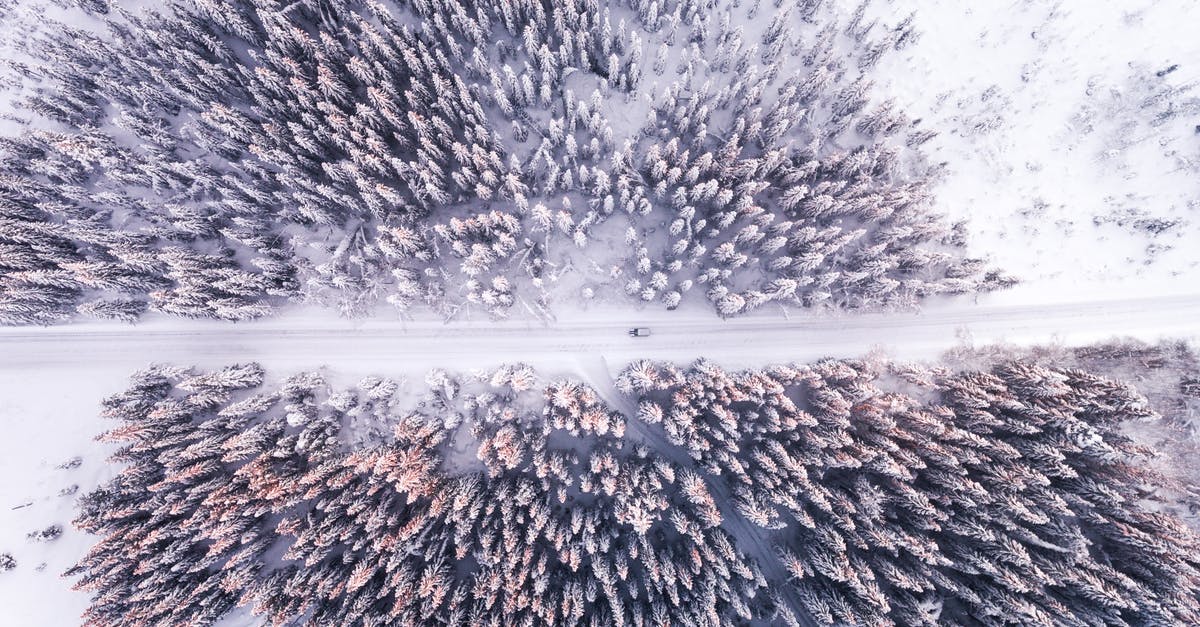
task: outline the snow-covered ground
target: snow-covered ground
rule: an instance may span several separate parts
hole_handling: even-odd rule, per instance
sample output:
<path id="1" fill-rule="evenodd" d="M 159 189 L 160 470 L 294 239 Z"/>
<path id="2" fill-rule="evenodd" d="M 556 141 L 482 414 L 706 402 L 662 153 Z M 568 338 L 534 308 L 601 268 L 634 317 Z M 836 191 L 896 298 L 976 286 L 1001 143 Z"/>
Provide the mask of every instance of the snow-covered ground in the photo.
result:
<path id="1" fill-rule="evenodd" d="M 921 36 L 916 43 L 883 59 L 876 75 L 876 98 L 894 100 L 924 127 L 940 134 L 924 146 L 931 160 L 945 164 L 946 178 L 936 192 L 936 207 L 953 219 L 966 221 L 971 235 L 968 249 L 1023 279 L 1022 286 L 986 297 L 995 301 L 1029 303 L 1125 294 L 1159 294 L 1189 289 L 1200 280 L 1200 260 L 1193 247 L 1200 237 L 1200 93 L 1190 87 L 1200 80 L 1200 40 L 1194 33 L 1197 5 L 1190 0 L 1105 0 L 1075 1 L 999 0 L 898 0 L 874 3 L 870 12 L 893 21 L 914 11 Z"/>
<path id="2" fill-rule="evenodd" d="M 6 365 L 0 369 L 0 422 L 5 436 L 0 439 L 0 471 L 6 479 L 0 483 L 0 553 L 10 553 L 18 563 L 14 570 L 0 574 L 0 602 L 5 607 L 0 617 L 0 624 L 16 626 L 77 625 L 88 604 L 88 594 L 69 591 L 71 583 L 59 575 L 76 562 L 95 541 L 69 524 L 75 515 L 75 495 L 60 493 L 77 485 L 78 495 L 91 491 L 110 477 L 114 468 L 105 462 L 108 448 L 92 439 L 107 426 L 97 417 L 100 399 L 124 388 L 129 374 L 124 368 L 102 368 L 86 362 L 64 363 L 53 369 L 32 370 L 9 367 L 7 353 L 0 361 Z M 34 542 L 25 535 L 54 525 L 62 527 L 62 536 L 49 542 Z M 77 457 L 81 460 L 78 467 L 61 468 Z"/>
<path id="3" fill-rule="evenodd" d="M 878 348 L 904 359 L 931 358 L 962 340 L 1080 344 L 1123 334 L 1149 339 L 1200 333 L 1199 259 L 1192 245 L 1200 240 L 1200 113 L 1188 86 L 1200 78 L 1200 39 L 1194 36 L 1196 5 L 1188 0 L 1099 0 L 1088 2 L 894 0 L 871 9 L 893 21 L 917 9 L 919 42 L 883 60 L 876 77 L 876 98 L 893 98 L 925 127 L 941 131 L 925 148 L 932 160 L 946 163 L 946 181 L 938 188 L 937 207 L 970 227 L 970 250 L 1025 280 L 1013 290 L 983 297 L 979 306 L 964 302 L 928 306 L 924 313 L 786 320 L 776 311 L 722 323 L 709 312 L 624 311 L 600 307 L 563 314 L 553 327 L 531 322 L 477 323 L 329 321 L 329 314 L 300 312 L 270 321 L 235 325 L 152 320 L 137 328 L 98 324 L 49 329 L 0 329 L 0 472 L 0 553 L 12 553 L 18 569 L 0 575 L 0 625 L 75 625 L 88 600 L 58 577 L 93 541 L 70 528 L 74 497 L 58 495 L 75 484 L 84 493 L 108 477 L 104 447 L 91 440 L 106 425 L 96 417 L 100 399 L 123 388 L 129 372 L 153 360 L 209 366 L 253 359 L 280 373 L 325 366 L 345 377 L 371 373 L 418 376 L 432 366 L 466 370 L 515 361 L 531 362 L 542 372 L 574 374 L 596 383 L 636 357 L 689 361 L 703 355 L 732 368 L 782 361 L 854 355 Z M 61 524 L 63 536 L 48 543 L 33 543 L 25 534 Z M 623 331 L 639 324 L 654 329 L 650 338 L 630 339 Z M 83 460 L 78 468 L 58 468 L 76 456 Z"/>

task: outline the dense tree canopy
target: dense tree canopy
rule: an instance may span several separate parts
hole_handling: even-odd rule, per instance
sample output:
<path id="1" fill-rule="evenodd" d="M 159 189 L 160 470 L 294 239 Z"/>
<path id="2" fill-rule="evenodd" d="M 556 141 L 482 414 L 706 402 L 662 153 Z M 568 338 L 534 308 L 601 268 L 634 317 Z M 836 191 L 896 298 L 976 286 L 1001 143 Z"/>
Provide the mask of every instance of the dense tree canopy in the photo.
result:
<path id="1" fill-rule="evenodd" d="M 404 312 L 420 306 L 450 317 L 465 306 L 503 316 L 520 300 L 544 315 L 557 291 L 584 286 L 589 294 L 619 293 L 676 308 L 696 286 L 721 316 L 737 315 L 771 302 L 797 306 L 874 307 L 911 305 L 927 295 L 995 288 L 1012 281 L 961 255 L 961 234 L 928 210 L 930 175 L 917 149 L 928 136 L 887 103 L 873 103 L 868 72 L 881 55 L 912 40 L 911 19 L 891 28 L 863 22 L 863 7 L 843 22 L 818 0 L 789 3 L 764 20 L 760 3 L 725 3 L 714 0 L 570 0 L 562 3 L 425 0 L 402 3 L 350 0 L 199 0 L 174 3 L 150 12 L 126 13 L 101 0 L 79 3 L 93 15 L 82 25 L 39 24 L 11 73 L 22 76 L 28 131 L 0 142 L 0 317 L 7 324 L 54 324 L 79 313 L 131 321 L 148 309 L 184 316 L 239 320 L 264 316 L 288 300 L 325 303 L 347 314 L 363 314 L 384 300 Z"/>
<path id="2" fill-rule="evenodd" d="M 390 379 L 367 378 L 356 389 L 334 391 L 315 374 L 301 374 L 269 387 L 256 364 L 205 373 L 160 367 L 135 375 L 129 390 L 104 401 L 105 413 L 121 423 L 103 438 L 121 444 L 113 460 L 126 466 L 119 476 L 82 500 L 77 525 L 100 536 L 94 549 L 69 573 L 94 596 L 87 618 L 97 625 L 209 624 L 240 603 L 280 625 L 301 617 L 315 624 L 719 624 L 754 619 L 777 623 L 1028 625 L 1191 624 L 1200 619 L 1200 538 L 1154 505 L 1162 479 L 1146 468 L 1119 425 L 1150 416 L 1144 400 L 1124 385 L 1081 372 L 1011 362 L 987 372 L 961 372 L 857 361 L 824 361 L 733 373 L 703 361 L 684 371 L 668 364 L 634 363 L 617 381 L 635 415 L 615 411 L 595 389 L 569 380 L 542 381 L 527 365 L 508 366 L 463 379 L 434 370 L 414 412 Z"/>

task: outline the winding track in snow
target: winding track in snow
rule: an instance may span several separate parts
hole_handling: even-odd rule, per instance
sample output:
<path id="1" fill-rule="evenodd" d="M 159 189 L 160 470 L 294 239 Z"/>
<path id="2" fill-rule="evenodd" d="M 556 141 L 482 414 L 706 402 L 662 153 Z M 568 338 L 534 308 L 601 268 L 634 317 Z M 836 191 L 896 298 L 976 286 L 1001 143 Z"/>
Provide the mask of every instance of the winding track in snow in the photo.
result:
<path id="1" fill-rule="evenodd" d="M 970 337 L 975 343 L 1004 341 L 1018 343 L 1061 341 L 1074 344 L 1125 335 L 1153 341 L 1161 337 L 1200 335 L 1200 293 L 1194 294 L 1025 306 L 973 305 L 961 302 L 913 312 L 832 316 L 793 314 L 790 320 L 770 312 L 724 321 L 709 313 L 593 309 L 559 322 L 442 323 L 438 321 L 353 321 L 298 315 L 237 324 L 204 321 L 154 320 L 139 325 L 79 324 L 42 328 L 0 328 L 0 370 L 71 364 L 134 369 L 153 361 L 212 366 L 236 361 L 257 360 L 272 368 L 325 366 L 377 372 L 437 366 L 484 367 L 503 362 L 571 361 L 574 356 L 602 356 L 615 367 L 640 358 L 688 361 L 704 356 L 728 367 L 751 367 L 779 361 L 806 361 L 828 356 L 848 357 L 880 347 L 899 359 L 928 359 Z M 634 325 L 652 328 L 651 337 L 630 339 L 625 332 Z"/>

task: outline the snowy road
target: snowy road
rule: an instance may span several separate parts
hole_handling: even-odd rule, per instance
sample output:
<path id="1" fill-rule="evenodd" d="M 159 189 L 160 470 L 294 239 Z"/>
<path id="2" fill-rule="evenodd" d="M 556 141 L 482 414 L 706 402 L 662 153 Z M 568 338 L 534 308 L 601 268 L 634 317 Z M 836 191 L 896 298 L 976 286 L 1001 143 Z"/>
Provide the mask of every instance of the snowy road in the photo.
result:
<path id="1" fill-rule="evenodd" d="M 271 367 L 330 367 L 384 372 L 402 367 L 456 366 L 479 367 L 520 360 L 535 363 L 603 355 L 615 368 L 637 357 L 686 361 L 704 356 L 730 367 L 762 365 L 764 361 L 809 360 L 826 356 L 854 356 L 880 346 L 900 359 L 932 357 L 968 336 L 976 343 L 1003 341 L 1026 343 L 1059 340 L 1070 343 L 1095 341 L 1118 335 L 1153 340 L 1160 337 L 1200 335 L 1200 293 L 1161 297 L 1022 306 L 954 304 L 928 308 L 922 313 L 876 314 L 847 316 L 759 315 L 723 321 L 707 313 L 588 311 L 571 320 L 547 325 L 528 323 L 358 322 L 300 315 L 234 325 L 202 321 L 156 320 L 137 326 L 84 324 L 45 328 L 0 328 L 0 369 L 24 369 L 50 365 L 73 364 L 133 369 L 154 361 L 208 365 L 256 359 Z M 652 337 L 631 339 L 625 332 L 634 325 L 652 328 Z"/>

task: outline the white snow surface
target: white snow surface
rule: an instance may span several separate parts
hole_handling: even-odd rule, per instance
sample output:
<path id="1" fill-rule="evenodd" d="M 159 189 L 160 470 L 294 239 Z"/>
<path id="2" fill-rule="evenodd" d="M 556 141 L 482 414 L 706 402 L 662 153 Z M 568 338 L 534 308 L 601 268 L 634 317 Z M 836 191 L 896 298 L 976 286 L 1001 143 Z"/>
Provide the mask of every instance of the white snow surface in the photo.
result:
<path id="1" fill-rule="evenodd" d="M 902 111 L 940 134 L 922 147 L 933 163 L 945 163 L 945 180 L 935 191 L 935 207 L 951 219 L 967 221 L 968 251 L 1021 278 L 1023 285 L 986 297 L 995 302 L 1028 303 L 1121 294 L 1160 294 L 1200 283 L 1200 260 L 1193 246 L 1200 238 L 1200 110 L 1193 85 L 1200 80 L 1200 39 L 1194 32 L 1200 9 L 1193 0 L 980 0 L 895 0 L 874 3 L 868 13 L 888 24 L 915 11 L 920 38 L 915 44 L 884 57 L 874 75 L 876 99 L 894 99 Z M 1181 222 L 1154 237 L 1140 227 L 1153 219 Z"/>
<path id="2" fill-rule="evenodd" d="M 0 357 L 0 421 L 5 435 L 0 441 L 0 472 L 5 479 L 0 484 L 0 553 L 11 553 L 18 563 L 15 570 L 0 574 L 0 624 L 16 627 L 63 626 L 81 624 L 80 616 L 89 603 L 89 594 L 70 591 L 71 582 L 59 577 L 94 545 L 96 539 L 71 527 L 77 496 L 93 490 L 114 475 L 117 469 L 105 461 L 111 447 L 92 440 L 103 428 L 115 426 L 99 419 L 99 400 L 126 387 L 128 372 L 121 368 L 104 369 L 86 362 L 65 363 L 51 370 L 30 371 L 9 366 L 8 347 Z M 26 534 L 56 524 L 64 529 L 61 538 L 39 544 L 26 539 Z M 83 459 L 79 468 L 65 469 L 57 467 L 76 457 Z M 77 495 L 59 496 L 61 490 L 78 484 Z"/>

